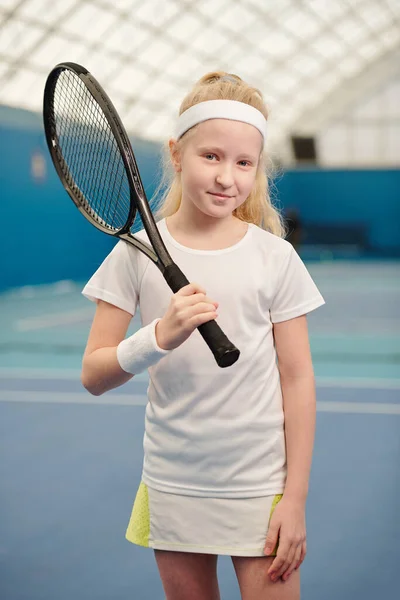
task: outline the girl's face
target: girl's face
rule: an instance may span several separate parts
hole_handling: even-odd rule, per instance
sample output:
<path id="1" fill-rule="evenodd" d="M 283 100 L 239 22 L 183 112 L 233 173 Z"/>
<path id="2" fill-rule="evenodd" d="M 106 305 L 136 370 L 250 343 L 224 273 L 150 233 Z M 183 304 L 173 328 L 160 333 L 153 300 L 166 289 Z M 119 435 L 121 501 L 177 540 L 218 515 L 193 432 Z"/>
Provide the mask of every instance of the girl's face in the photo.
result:
<path id="1" fill-rule="evenodd" d="M 171 152 L 175 170 L 181 172 L 182 192 L 182 205 L 204 215 L 220 219 L 230 217 L 235 209 L 245 202 L 255 183 L 257 168 L 262 148 L 262 136 L 256 128 L 246 123 L 222 119 L 212 119 L 199 124 L 184 143 L 180 152 L 176 150 L 175 142 L 170 143 Z"/>

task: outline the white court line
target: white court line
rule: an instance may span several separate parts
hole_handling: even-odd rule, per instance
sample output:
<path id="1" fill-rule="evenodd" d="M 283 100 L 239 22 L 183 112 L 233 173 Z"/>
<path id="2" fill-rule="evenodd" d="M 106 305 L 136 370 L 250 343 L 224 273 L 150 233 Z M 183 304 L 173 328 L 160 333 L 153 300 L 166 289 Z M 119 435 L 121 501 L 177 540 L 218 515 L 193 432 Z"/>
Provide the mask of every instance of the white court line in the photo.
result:
<path id="1" fill-rule="evenodd" d="M 25 380 L 23 379 L 42 380 L 40 379 L 48 380 L 73 380 L 80 381 L 80 371 L 73 369 L 42 369 L 28 368 L 24 369 L 18 368 L 0 368 L 0 379 L 18 379 Z"/>
<path id="2" fill-rule="evenodd" d="M 341 378 L 337 377 L 316 377 L 316 385 L 320 388 L 341 388 L 364 389 L 400 390 L 400 378 L 351 378 L 345 377 Z M 36 369 L 28 368 L 24 369 L 18 368 L 0 368 L 0 380 L 5 379 L 60 380 L 80 380 L 80 371 L 73 369 Z M 143 373 L 135 376 L 136 380 L 140 379 L 142 381 L 148 379 L 147 374 Z"/>
<path id="3" fill-rule="evenodd" d="M 101 396 L 93 396 L 84 393 L 36 392 L 0 391 L 0 402 L 32 403 L 70 404 L 93 405 L 126 406 L 146 406 L 147 400 L 146 395 L 114 394 L 108 394 Z M 400 404 L 383 403 L 333 402 L 317 402 L 317 412 L 371 414 L 400 415 Z"/>
<path id="4" fill-rule="evenodd" d="M 400 415 L 400 404 L 382 403 L 340 402 L 321 401 L 317 403 L 317 411 L 320 412 L 345 413 L 373 414 Z"/>
<path id="5" fill-rule="evenodd" d="M 72 379 L 76 379 L 78 382 L 82 373 L 76 369 L 34 369 L 30 368 L 24 369 L 18 368 L 16 369 L 12 368 L 8 369 L 5 367 L 0 367 L 0 379 Z"/>
<path id="6" fill-rule="evenodd" d="M 79 382 L 81 375 L 81 371 L 74 369 L 38 369 L 30 368 L 24 369 L 16 368 L 0 368 L 0 382 L 2 379 L 27 380 L 54 380 L 58 381 L 67 380 L 73 380 Z M 135 376 L 135 380 L 147 381 L 148 377 L 146 373 L 142 373 Z"/>
<path id="7" fill-rule="evenodd" d="M 127 405 L 138 406 L 136 405 L 146 406 L 147 400 L 146 395 L 120 394 L 108 394 L 100 396 L 93 396 L 88 393 L 82 393 L 38 391 L 33 392 L 27 391 L 8 391 L 0 390 L 0 402 L 13 402 L 40 403 L 63 404 L 108 405 Z"/>
<path id="8" fill-rule="evenodd" d="M 67 324 L 79 323 L 93 318 L 94 311 L 93 307 L 89 308 L 79 309 L 78 310 L 43 316 L 20 319 L 15 322 L 15 329 L 19 331 L 29 331 L 49 328 Z"/>
<path id="9" fill-rule="evenodd" d="M 392 378 L 352 378 L 316 377 L 316 386 L 319 388 L 341 388 L 364 389 L 400 390 L 400 379 Z"/>

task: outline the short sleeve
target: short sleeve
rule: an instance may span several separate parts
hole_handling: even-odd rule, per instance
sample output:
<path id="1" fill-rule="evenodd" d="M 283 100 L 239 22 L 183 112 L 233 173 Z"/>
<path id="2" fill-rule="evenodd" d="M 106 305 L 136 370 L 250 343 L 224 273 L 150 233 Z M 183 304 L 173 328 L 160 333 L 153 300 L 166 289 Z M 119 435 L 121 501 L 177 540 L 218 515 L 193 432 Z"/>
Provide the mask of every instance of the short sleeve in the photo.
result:
<path id="1" fill-rule="evenodd" d="M 135 316 L 139 295 L 137 265 L 137 253 L 135 249 L 128 246 L 127 242 L 119 241 L 84 287 L 81 293 L 87 298 L 92 301 L 102 300 L 118 307 Z"/>
<path id="2" fill-rule="evenodd" d="M 277 288 L 270 309 L 271 319 L 272 323 L 282 322 L 308 313 L 324 304 L 325 302 L 317 287 L 304 264 L 299 256 L 291 245 L 288 257 L 282 266 L 282 273 L 278 279 Z"/>

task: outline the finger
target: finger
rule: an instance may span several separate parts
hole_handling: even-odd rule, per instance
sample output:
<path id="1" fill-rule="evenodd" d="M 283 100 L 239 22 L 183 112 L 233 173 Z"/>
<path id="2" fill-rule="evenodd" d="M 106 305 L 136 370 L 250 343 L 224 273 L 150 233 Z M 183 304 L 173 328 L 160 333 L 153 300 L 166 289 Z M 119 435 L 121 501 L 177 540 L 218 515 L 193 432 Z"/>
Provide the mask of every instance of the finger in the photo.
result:
<path id="1" fill-rule="evenodd" d="M 296 568 L 297 564 L 299 563 L 302 551 L 302 544 L 301 544 L 296 548 L 292 562 L 288 569 L 284 572 L 282 577 L 285 582 Z"/>
<path id="2" fill-rule="evenodd" d="M 276 571 L 276 578 L 278 578 L 282 577 L 287 570 L 291 567 L 295 555 L 296 547 L 296 546 L 291 545 L 287 553 L 279 570 Z"/>
<path id="3" fill-rule="evenodd" d="M 275 527 L 272 525 L 270 525 L 268 530 L 264 548 L 264 551 L 266 555 L 271 554 L 276 547 L 277 543 L 278 543 L 279 531 L 280 531 L 279 527 Z"/>
<path id="4" fill-rule="evenodd" d="M 193 330 L 203 324 L 209 321 L 214 320 L 215 320 L 218 316 L 216 312 L 206 312 L 198 315 L 197 315 L 190 320 L 190 325 Z"/>
<path id="5" fill-rule="evenodd" d="M 290 549 L 290 545 L 282 542 L 281 539 L 278 549 L 277 555 L 275 559 L 272 563 L 270 568 L 267 573 L 272 577 L 276 576 L 281 569 L 284 564 Z"/>
<path id="6" fill-rule="evenodd" d="M 197 304 L 201 302 L 205 302 L 211 304 L 216 308 L 219 304 L 208 297 L 203 293 L 197 293 L 189 296 L 180 297 L 179 302 L 181 306 L 191 306 Z"/>
<path id="7" fill-rule="evenodd" d="M 206 294 L 206 291 L 201 286 L 196 283 L 193 282 L 181 288 L 176 294 L 180 296 L 189 296 L 198 293 Z"/>
<path id="8" fill-rule="evenodd" d="M 216 309 L 214 305 L 209 303 L 202 302 L 189 307 L 188 307 L 183 310 L 181 310 L 179 314 L 179 318 L 183 321 L 190 321 L 194 317 L 200 314 L 205 313 L 211 312 L 216 313 Z"/>
<path id="9" fill-rule="evenodd" d="M 306 556 L 307 552 L 307 545 L 305 541 L 302 546 L 301 553 L 301 555 L 298 563 L 295 568 L 296 568 L 296 570 L 300 567 L 304 560 Z"/>

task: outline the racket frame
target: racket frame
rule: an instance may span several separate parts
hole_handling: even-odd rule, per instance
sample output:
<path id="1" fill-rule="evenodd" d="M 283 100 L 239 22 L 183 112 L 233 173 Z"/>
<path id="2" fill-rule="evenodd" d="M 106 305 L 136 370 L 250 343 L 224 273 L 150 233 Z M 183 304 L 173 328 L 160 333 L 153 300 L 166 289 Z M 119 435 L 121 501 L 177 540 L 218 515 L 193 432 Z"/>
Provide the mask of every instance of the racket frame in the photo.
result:
<path id="1" fill-rule="evenodd" d="M 111 100 L 98 82 L 85 68 L 78 64 L 70 62 L 66 62 L 56 65 L 47 78 L 45 89 L 43 110 L 46 140 L 56 170 L 64 187 L 78 209 L 95 227 L 104 233 L 128 241 L 148 256 L 162 271 L 172 263 L 159 232 L 149 206 L 136 162 L 127 133 Z M 75 181 L 62 154 L 55 125 L 54 110 L 54 93 L 59 75 L 66 70 L 71 71 L 80 78 L 94 99 L 98 103 L 113 134 L 122 158 L 130 187 L 130 207 L 128 217 L 124 226 L 118 229 L 111 228 L 97 214 L 95 219 L 83 205 L 84 201 L 90 206 L 84 195 L 78 186 L 72 186 L 70 181 Z M 157 236 L 157 254 L 150 245 L 135 237 L 130 233 L 137 211 L 140 215 L 145 229 L 149 237 Z"/>

